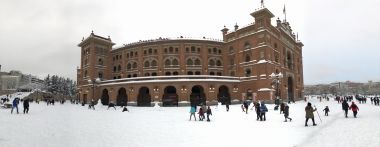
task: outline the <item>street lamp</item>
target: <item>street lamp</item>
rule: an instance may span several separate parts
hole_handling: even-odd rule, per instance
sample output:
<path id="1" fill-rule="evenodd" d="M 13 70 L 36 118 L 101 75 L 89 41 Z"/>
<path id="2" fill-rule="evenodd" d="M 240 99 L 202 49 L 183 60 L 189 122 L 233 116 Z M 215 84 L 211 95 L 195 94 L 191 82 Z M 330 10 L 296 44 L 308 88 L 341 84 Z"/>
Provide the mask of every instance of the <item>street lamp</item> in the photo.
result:
<path id="1" fill-rule="evenodd" d="M 100 83 L 100 79 L 98 78 L 97 78 L 93 80 L 89 79 L 88 82 L 90 85 L 91 83 L 92 91 L 92 100 L 94 100 L 94 92 L 95 84 L 96 84 Z"/>
<path id="2" fill-rule="evenodd" d="M 276 74 L 278 73 L 273 73 L 269 76 L 273 79 L 272 83 L 272 87 L 275 86 L 276 86 L 276 90 L 275 97 L 276 95 L 275 104 L 278 105 L 279 105 L 279 89 L 280 79 L 283 78 L 283 74 L 280 72 L 281 73 Z"/>

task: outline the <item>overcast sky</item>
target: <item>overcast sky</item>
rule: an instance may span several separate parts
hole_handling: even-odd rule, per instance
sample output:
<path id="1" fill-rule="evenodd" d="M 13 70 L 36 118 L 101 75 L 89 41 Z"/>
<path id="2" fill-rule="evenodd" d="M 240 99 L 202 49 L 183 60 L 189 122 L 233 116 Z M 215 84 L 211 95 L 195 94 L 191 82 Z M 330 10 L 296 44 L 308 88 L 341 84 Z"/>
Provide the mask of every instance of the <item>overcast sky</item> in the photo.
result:
<path id="1" fill-rule="evenodd" d="M 111 36 L 112 41 L 119 45 L 140 40 L 151 39 L 162 37 L 176 37 L 180 36 L 222 38 L 221 30 L 225 24 L 231 30 L 236 23 L 241 27 L 253 22 L 253 18 L 249 14 L 260 6 L 260 0 L 116 0 L 109 1 L 105 0 L 0 0 L 0 63 L 2 67 L 2 71 L 17 70 L 42 77 L 48 74 L 57 74 L 76 79 L 76 68 L 80 63 L 80 49 L 77 45 L 83 37 L 87 37 L 93 29 L 95 34 L 106 37 Z M 277 17 L 284 19 L 282 11 L 285 3 L 286 5 L 287 19 L 295 32 L 299 34 L 299 38 L 305 45 L 303 49 L 304 75 L 305 84 L 327 83 L 347 80 L 361 82 L 366 82 L 370 80 L 380 81 L 380 0 L 265 0 L 265 6 Z"/>

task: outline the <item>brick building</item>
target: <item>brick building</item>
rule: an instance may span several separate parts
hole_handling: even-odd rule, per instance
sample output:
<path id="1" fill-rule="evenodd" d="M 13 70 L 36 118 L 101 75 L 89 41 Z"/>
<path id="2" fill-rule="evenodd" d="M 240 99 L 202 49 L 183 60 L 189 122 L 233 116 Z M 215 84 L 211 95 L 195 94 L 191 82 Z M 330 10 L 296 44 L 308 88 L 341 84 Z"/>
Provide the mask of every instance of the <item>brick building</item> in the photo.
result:
<path id="1" fill-rule="evenodd" d="M 96 35 L 92 32 L 89 37 L 83 39 L 78 45 L 81 49 L 81 67 L 77 69 L 78 95 L 81 101 L 87 103 L 92 99 L 96 101 L 100 98 L 103 104 L 112 102 L 118 105 L 125 105 L 152 106 L 151 102 L 156 101 L 165 106 L 174 105 L 183 105 L 205 103 L 214 104 L 218 101 L 223 102 L 240 102 L 246 99 L 261 100 L 273 102 L 277 94 L 285 101 L 292 101 L 302 99 L 304 86 L 303 81 L 302 44 L 295 36 L 288 22 L 277 19 L 275 26 L 271 24 L 271 20 L 274 16 L 266 7 L 254 11 L 251 15 L 254 19 L 254 23 L 242 28 L 236 25 L 231 32 L 225 26 L 222 30 L 223 40 L 216 40 L 204 38 L 200 39 L 190 39 L 182 37 L 175 39 L 162 38 L 137 42 L 113 48 L 114 43 L 110 39 Z M 277 79 L 272 74 L 280 74 L 284 76 Z"/>

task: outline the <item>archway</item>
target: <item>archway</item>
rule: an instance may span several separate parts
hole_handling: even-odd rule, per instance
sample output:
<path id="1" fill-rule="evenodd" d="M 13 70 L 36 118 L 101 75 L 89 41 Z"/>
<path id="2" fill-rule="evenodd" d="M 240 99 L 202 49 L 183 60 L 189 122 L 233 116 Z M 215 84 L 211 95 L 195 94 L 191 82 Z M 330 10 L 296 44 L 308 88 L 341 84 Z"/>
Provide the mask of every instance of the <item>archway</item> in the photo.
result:
<path id="1" fill-rule="evenodd" d="M 126 93 L 126 89 L 124 88 L 120 88 L 118 91 L 118 93 L 116 103 L 117 106 L 126 106 L 128 101 L 128 98 Z"/>
<path id="2" fill-rule="evenodd" d="M 246 96 L 246 100 L 253 100 L 253 91 L 251 89 L 247 89 Z"/>
<path id="3" fill-rule="evenodd" d="M 173 86 L 167 86 L 164 90 L 164 94 L 162 98 L 162 102 L 163 106 L 178 106 L 178 96 L 176 92 L 176 88 Z"/>
<path id="4" fill-rule="evenodd" d="M 293 82 L 293 78 L 292 77 L 288 77 L 288 92 L 287 90 L 288 96 L 287 94 L 288 98 L 288 102 L 294 102 L 294 95 L 293 90 L 294 92 L 293 87 L 294 87 Z"/>
<path id="5" fill-rule="evenodd" d="M 151 96 L 149 92 L 149 89 L 146 87 L 141 87 L 139 90 L 139 92 L 137 100 L 137 105 L 140 106 L 151 106 Z"/>
<path id="6" fill-rule="evenodd" d="M 106 90 L 105 88 L 102 92 L 101 101 L 102 105 L 108 105 L 109 103 L 109 96 L 107 88 Z"/>
<path id="7" fill-rule="evenodd" d="M 227 104 L 231 104 L 231 100 L 228 87 L 224 85 L 223 85 L 219 87 L 218 98 L 218 102 L 220 102 L 224 105 Z"/>
<path id="8" fill-rule="evenodd" d="M 192 106 L 201 105 L 206 104 L 206 98 L 203 87 L 199 85 L 195 85 L 194 87 L 193 85 L 191 92 L 192 92 L 190 96 L 190 102 Z"/>

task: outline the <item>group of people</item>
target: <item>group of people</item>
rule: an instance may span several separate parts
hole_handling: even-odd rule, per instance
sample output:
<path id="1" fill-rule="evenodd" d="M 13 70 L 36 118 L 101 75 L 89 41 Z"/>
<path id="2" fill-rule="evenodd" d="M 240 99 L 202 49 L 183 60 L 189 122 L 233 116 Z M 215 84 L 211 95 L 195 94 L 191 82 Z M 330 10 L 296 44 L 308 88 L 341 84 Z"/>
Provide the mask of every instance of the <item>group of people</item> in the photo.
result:
<path id="1" fill-rule="evenodd" d="M 212 111 L 210 107 L 211 106 L 207 106 L 207 107 L 206 109 L 206 105 L 201 105 L 198 112 L 199 120 L 202 121 L 205 119 L 205 112 L 207 116 L 207 121 L 210 122 L 210 115 L 212 115 Z M 196 117 L 195 114 L 197 111 L 196 105 L 191 105 L 190 110 L 190 118 L 189 120 L 190 122 L 193 115 L 195 121 L 196 121 Z"/>
<path id="2" fill-rule="evenodd" d="M 349 109 L 353 111 L 353 114 L 356 119 L 357 115 L 357 114 L 359 110 L 358 106 L 355 104 L 356 103 L 352 101 L 352 103 L 350 106 L 346 100 L 345 99 L 342 103 L 342 109 L 343 109 L 345 113 L 345 117 L 348 118 L 348 111 Z"/>
<path id="3" fill-rule="evenodd" d="M 16 109 L 18 115 L 19 113 L 19 111 L 18 106 L 20 102 L 20 99 L 19 98 L 15 98 L 12 102 L 12 106 L 11 113 L 12 114 L 14 109 Z M 23 109 L 24 107 L 23 112 L 24 114 L 29 112 L 29 99 L 24 99 L 23 102 Z"/>
<path id="4" fill-rule="evenodd" d="M 380 104 L 379 105 L 380 101 L 380 97 L 375 96 L 377 97 L 372 97 L 370 98 L 371 102 L 371 104 L 374 104 L 375 106 L 379 106 Z"/>

